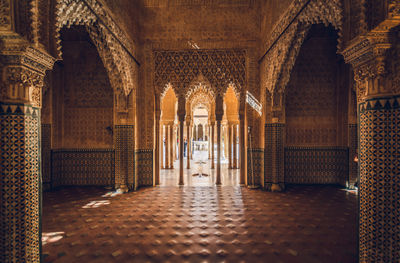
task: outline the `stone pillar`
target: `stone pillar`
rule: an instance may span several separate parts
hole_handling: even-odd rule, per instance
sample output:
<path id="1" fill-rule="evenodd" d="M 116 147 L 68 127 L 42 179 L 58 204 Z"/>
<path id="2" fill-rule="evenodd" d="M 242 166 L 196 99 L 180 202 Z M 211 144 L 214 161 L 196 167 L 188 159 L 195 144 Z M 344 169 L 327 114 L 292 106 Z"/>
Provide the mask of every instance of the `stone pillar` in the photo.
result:
<path id="1" fill-rule="evenodd" d="M 215 167 L 214 160 L 215 162 L 214 149 L 214 139 L 215 135 L 214 137 L 215 122 L 212 122 L 211 125 L 211 169 L 214 169 Z"/>
<path id="2" fill-rule="evenodd" d="M 398 22 L 388 19 L 384 22 L 386 28 L 382 27 L 378 32 L 373 30 L 364 37 L 360 37 L 343 51 L 345 61 L 352 64 L 355 75 L 357 93 L 359 128 L 359 169 L 360 173 L 359 192 L 359 262 L 400 262 L 400 148 L 400 67 L 399 29 L 390 29 L 390 26 L 397 26 Z"/>
<path id="3" fill-rule="evenodd" d="M 41 252 L 41 235 L 40 231 L 41 213 L 42 180 L 40 163 L 41 101 L 43 82 L 45 71 L 52 68 L 55 59 L 46 53 L 31 46 L 22 46 L 28 43 L 26 39 L 22 39 L 15 34 L 9 38 L 3 38 L 0 50 L 0 104 L 0 135 L 1 139 L 0 156 L 1 163 L 0 188 L 0 262 L 40 262 Z M 11 46 L 17 42 L 19 46 Z M 18 64 L 22 61 L 24 65 Z"/>
<path id="4" fill-rule="evenodd" d="M 233 131 L 233 162 L 233 169 L 237 169 L 239 168 L 238 166 L 237 149 L 237 126 L 235 123 L 232 127 Z"/>
<path id="5" fill-rule="evenodd" d="M 244 185 L 246 184 L 247 166 L 247 142 L 246 137 L 247 131 L 247 127 L 245 119 L 245 115 L 244 113 L 239 115 L 240 124 L 239 129 L 240 127 L 239 135 L 240 155 L 240 185 Z"/>
<path id="6" fill-rule="evenodd" d="M 173 151 L 174 145 L 174 126 L 175 125 L 171 124 L 169 126 L 169 134 L 170 138 L 169 145 L 169 168 L 172 169 L 174 168 L 174 155 Z"/>
<path id="7" fill-rule="evenodd" d="M 190 129 L 190 122 L 187 122 L 187 151 L 187 169 L 190 169 L 190 158 L 191 152 L 190 154 L 191 150 L 191 144 L 190 140 L 191 142 Z"/>

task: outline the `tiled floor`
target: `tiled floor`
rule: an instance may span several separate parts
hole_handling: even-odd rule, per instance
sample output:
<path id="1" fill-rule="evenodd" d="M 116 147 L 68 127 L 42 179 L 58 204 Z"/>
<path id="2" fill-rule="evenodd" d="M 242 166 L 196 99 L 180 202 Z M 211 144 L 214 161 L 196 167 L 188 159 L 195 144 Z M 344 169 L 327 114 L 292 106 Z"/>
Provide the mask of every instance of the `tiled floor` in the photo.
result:
<path id="1" fill-rule="evenodd" d="M 183 187 L 169 186 L 143 189 L 122 195 L 111 196 L 105 189 L 92 187 L 68 188 L 44 194 L 43 221 L 43 238 L 46 243 L 43 247 L 45 262 L 231 262 L 357 262 L 357 236 L 356 227 L 357 203 L 355 194 L 330 186 L 303 186 L 289 187 L 285 193 L 272 193 L 232 186 L 219 187 L 213 186 L 193 187 L 187 186 Z"/>

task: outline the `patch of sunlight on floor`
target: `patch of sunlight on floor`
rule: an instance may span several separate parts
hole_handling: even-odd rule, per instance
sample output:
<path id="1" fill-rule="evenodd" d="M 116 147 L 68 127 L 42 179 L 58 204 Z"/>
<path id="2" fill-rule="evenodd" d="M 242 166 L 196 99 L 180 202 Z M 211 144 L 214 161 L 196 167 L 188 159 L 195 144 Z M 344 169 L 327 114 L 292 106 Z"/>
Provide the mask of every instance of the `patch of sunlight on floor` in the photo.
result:
<path id="1" fill-rule="evenodd" d="M 82 207 L 83 208 L 97 208 L 101 206 L 110 204 L 110 201 L 106 200 L 101 200 L 99 201 L 92 201 Z"/>
<path id="2" fill-rule="evenodd" d="M 42 235 L 42 244 L 45 245 L 49 243 L 53 243 L 58 241 L 62 239 L 64 236 L 65 232 L 43 232 Z"/>

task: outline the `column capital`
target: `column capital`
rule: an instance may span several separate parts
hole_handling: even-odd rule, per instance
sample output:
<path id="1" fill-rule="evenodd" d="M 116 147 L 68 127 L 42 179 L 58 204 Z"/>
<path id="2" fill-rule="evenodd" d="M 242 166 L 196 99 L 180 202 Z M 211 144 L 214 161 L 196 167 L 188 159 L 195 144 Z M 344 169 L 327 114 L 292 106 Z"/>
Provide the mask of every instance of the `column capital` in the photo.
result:
<path id="1" fill-rule="evenodd" d="M 6 39 L 2 39 L 4 42 L 1 50 L 0 51 L 0 59 L 3 63 L 0 67 L 1 78 L 0 93 L 0 100 L 4 102 L 27 103 L 35 107 L 41 107 L 42 99 L 42 89 L 44 85 L 44 77 L 47 70 L 51 70 L 54 64 L 55 59 L 44 51 L 37 49 L 31 46 L 19 43 L 9 43 Z"/>
<path id="2" fill-rule="evenodd" d="M 398 62 L 400 57 L 400 52 L 398 46 L 398 39 L 400 35 L 400 30 L 394 27 L 400 25 L 399 21 L 387 19 L 376 28 L 354 40 L 351 44 L 341 52 L 346 62 L 352 65 L 354 72 L 354 78 L 356 82 L 356 90 L 358 103 L 366 99 L 383 96 L 400 94 L 400 73 L 399 75 L 400 66 Z"/>

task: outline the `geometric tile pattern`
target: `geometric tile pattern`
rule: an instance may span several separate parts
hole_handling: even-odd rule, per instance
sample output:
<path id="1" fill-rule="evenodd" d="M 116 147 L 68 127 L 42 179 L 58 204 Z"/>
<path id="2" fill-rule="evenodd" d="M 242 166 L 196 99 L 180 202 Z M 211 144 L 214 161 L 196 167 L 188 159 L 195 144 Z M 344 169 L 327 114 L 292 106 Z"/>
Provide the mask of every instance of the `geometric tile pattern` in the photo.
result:
<path id="1" fill-rule="evenodd" d="M 43 224 L 43 233 L 62 233 L 59 241 L 45 244 L 43 248 L 45 262 L 226 262 L 333 262 L 357 262 L 357 199 L 355 195 L 333 186 L 288 186 L 285 193 L 275 193 L 232 186 L 218 187 L 186 187 L 164 187 L 146 188 L 113 197 L 108 196 L 102 197 L 105 193 L 104 189 L 91 187 L 79 188 L 69 188 L 44 193 Z M 98 207 L 84 208 L 97 202 Z"/>
<path id="2" fill-rule="evenodd" d="M 338 184 L 344 186 L 348 176 L 348 147 L 285 147 L 285 183 L 298 184 Z"/>
<path id="3" fill-rule="evenodd" d="M 354 186 L 358 179 L 358 163 L 354 161 L 355 156 L 357 156 L 358 148 L 358 131 L 357 124 L 348 124 L 349 138 L 349 171 L 348 186 L 351 190 Z"/>
<path id="4" fill-rule="evenodd" d="M 53 187 L 69 185 L 91 185 L 114 186 L 114 149 L 59 149 L 52 151 L 52 166 L 53 172 L 52 179 L 53 179 L 52 183 Z"/>
<path id="5" fill-rule="evenodd" d="M 39 262 L 40 249 L 39 238 L 39 180 L 40 172 L 39 159 L 40 161 L 39 144 L 40 109 L 20 104 L 8 104 L 0 103 L 0 136 L 1 141 L 0 150 L 1 166 L 0 189 L 0 198 L 1 202 L 0 211 L 0 262 Z"/>
<path id="6" fill-rule="evenodd" d="M 138 187 L 143 186 L 153 186 L 153 149 L 140 149 L 135 151 L 135 156 L 136 168 L 138 169 L 137 173 L 138 179 Z"/>
<path id="7" fill-rule="evenodd" d="M 265 176 L 264 178 L 265 184 L 265 189 L 270 190 L 272 184 L 276 184 L 280 185 L 281 189 L 284 189 L 284 151 L 285 125 L 284 123 L 266 123 L 265 126 L 265 163 L 264 161 L 265 168 L 264 172 Z"/>
<path id="8" fill-rule="evenodd" d="M 42 178 L 43 190 L 45 191 L 51 189 L 52 176 L 51 171 L 51 124 L 41 124 L 41 162 Z"/>
<path id="9" fill-rule="evenodd" d="M 400 262 L 400 105 L 400 97 L 390 97 L 388 98 L 371 99 L 359 104 L 360 136 L 360 152 L 359 156 L 360 164 L 360 206 L 359 239 L 360 262 Z"/>
<path id="10" fill-rule="evenodd" d="M 121 185 L 126 185 L 130 190 L 134 189 L 134 184 L 135 180 L 134 178 L 135 174 L 134 169 L 135 166 L 134 161 L 135 161 L 134 154 L 134 125 L 114 125 L 115 141 L 115 189 L 119 189 Z"/>
<path id="11" fill-rule="evenodd" d="M 247 167 L 247 179 L 248 185 L 252 185 L 253 184 L 252 171 L 254 174 L 254 185 L 261 185 L 261 177 L 263 172 L 264 164 L 264 149 L 258 148 L 248 148 L 247 157 L 248 164 Z"/>

